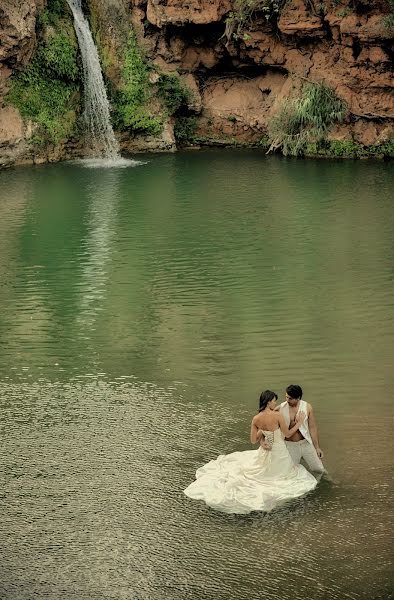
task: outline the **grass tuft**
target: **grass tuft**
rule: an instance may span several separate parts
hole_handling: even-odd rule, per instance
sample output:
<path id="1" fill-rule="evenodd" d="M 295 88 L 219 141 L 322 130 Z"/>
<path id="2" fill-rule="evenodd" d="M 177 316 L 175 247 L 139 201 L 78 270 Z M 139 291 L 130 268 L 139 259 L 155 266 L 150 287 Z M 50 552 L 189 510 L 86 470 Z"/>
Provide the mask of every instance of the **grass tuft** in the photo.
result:
<path id="1" fill-rule="evenodd" d="M 278 113 L 274 116 L 269 125 L 268 131 L 271 142 L 271 150 L 280 149 L 283 154 L 295 156 L 303 154 L 308 144 L 318 142 L 323 139 L 325 135 L 334 123 L 343 121 L 346 113 L 346 104 L 337 97 L 332 89 L 323 84 L 307 83 L 302 88 L 301 95 L 297 98 L 285 101 Z"/>

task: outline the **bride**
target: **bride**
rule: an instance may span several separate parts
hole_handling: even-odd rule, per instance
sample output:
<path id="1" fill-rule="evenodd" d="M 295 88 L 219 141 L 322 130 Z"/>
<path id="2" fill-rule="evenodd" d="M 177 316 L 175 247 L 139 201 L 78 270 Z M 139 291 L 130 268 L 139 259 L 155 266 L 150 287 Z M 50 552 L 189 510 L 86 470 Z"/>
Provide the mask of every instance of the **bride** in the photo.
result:
<path id="1" fill-rule="evenodd" d="M 260 442 L 264 436 L 266 442 L 259 449 L 222 455 L 198 469 L 196 473 L 196 480 L 183 491 L 190 498 L 204 501 L 210 507 L 223 512 L 245 514 L 254 511 L 263 511 L 267 512 L 289 500 L 303 495 L 316 487 L 317 481 L 303 466 L 294 464 L 284 442 L 284 437 L 290 437 L 301 425 L 307 416 L 302 412 L 293 428 L 288 429 L 283 415 L 275 411 L 277 396 L 274 392 L 267 390 L 260 395 L 260 411 L 252 420 L 250 437 L 252 443 Z"/>

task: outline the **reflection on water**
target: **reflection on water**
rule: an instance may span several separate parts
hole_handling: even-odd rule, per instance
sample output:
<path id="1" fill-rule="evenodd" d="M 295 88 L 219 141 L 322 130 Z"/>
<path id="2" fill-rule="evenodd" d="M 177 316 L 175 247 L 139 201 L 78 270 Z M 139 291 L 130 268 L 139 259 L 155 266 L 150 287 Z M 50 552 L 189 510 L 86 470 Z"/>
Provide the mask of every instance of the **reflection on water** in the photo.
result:
<path id="1" fill-rule="evenodd" d="M 80 302 L 76 312 L 75 330 L 82 343 L 87 342 L 85 351 L 89 354 L 92 369 L 99 372 L 97 361 L 98 353 L 94 344 L 88 344 L 92 332 L 96 331 L 97 320 L 103 308 L 110 284 L 110 272 L 111 250 L 116 232 L 116 225 L 118 194 L 118 176 L 116 172 L 101 171 L 94 183 L 86 186 L 86 197 L 91 198 L 89 209 L 88 224 L 88 231 L 80 255 L 80 262 L 82 266 L 81 277 L 79 284 L 80 296 Z"/>
<path id="2" fill-rule="evenodd" d="M 0 388 L 2 443 L 0 453 L 1 525 L 0 598 L 6 600 L 38 598 L 225 599 L 387 599 L 390 591 L 390 479 L 393 306 L 392 285 L 393 241 L 391 201 L 394 177 L 390 164 L 283 160 L 252 153 L 204 153 L 151 157 L 137 168 L 113 170 L 88 169 L 68 164 L 8 171 L 0 174 Z M 301 383 L 316 408 L 326 463 L 335 483 L 323 482 L 315 492 L 271 514 L 236 517 L 221 515 L 183 497 L 182 490 L 193 478 L 195 468 L 220 453 L 248 448 L 249 421 L 263 386 L 282 392 L 289 382 Z"/>

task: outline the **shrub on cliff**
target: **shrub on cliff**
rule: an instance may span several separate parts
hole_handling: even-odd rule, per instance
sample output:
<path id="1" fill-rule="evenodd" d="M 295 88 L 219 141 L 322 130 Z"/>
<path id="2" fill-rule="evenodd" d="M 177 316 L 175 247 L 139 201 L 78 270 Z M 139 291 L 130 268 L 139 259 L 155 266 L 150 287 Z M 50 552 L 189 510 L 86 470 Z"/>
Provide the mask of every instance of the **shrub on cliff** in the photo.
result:
<path id="1" fill-rule="evenodd" d="M 52 31 L 51 35 L 47 35 L 46 41 L 40 40 L 36 53 L 32 61 L 24 71 L 17 74 L 12 78 L 10 91 L 6 100 L 18 108 L 22 116 L 35 122 L 38 126 L 32 141 L 40 144 L 57 143 L 70 135 L 75 125 L 77 105 L 76 98 L 79 87 L 80 72 L 77 56 L 77 46 L 73 44 L 67 33 Z"/>
<path id="2" fill-rule="evenodd" d="M 47 3 L 47 7 L 41 12 L 37 15 L 37 25 L 39 29 L 41 29 L 50 25 L 56 27 L 58 27 L 60 19 L 67 18 L 68 12 L 68 7 L 65 0 L 50 0 Z"/>
<path id="3" fill-rule="evenodd" d="M 36 64 L 42 69 L 42 73 L 45 73 L 48 78 L 53 79 L 55 78 L 64 80 L 74 82 L 78 79 L 80 74 L 77 59 L 77 47 L 72 44 L 69 36 L 62 32 L 49 37 L 46 43 L 38 49 L 36 56 Z"/>
<path id="4" fill-rule="evenodd" d="M 148 107 L 151 95 L 149 81 L 149 69 L 138 47 L 133 33 L 129 38 L 128 44 L 125 52 L 120 89 L 116 92 L 113 99 L 114 117 L 114 124 L 119 129 L 123 129 L 130 128 L 136 131 L 154 135 L 159 134 L 162 130 L 163 125 L 159 118 L 151 115 Z"/>
<path id="5" fill-rule="evenodd" d="M 389 29 L 393 29 L 394 31 L 394 0 L 388 0 L 390 11 L 384 18 L 383 21 L 384 25 Z"/>
<path id="6" fill-rule="evenodd" d="M 394 158 L 394 141 L 390 139 L 380 142 L 370 146 L 365 146 L 353 140 L 349 139 L 347 140 L 324 140 L 318 143 L 308 144 L 305 150 L 305 155 L 310 156 L 326 156 L 336 158 L 352 158 L 356 159 L 365 158 L 371 158 L 390 159 Z"/>
<path id="7" fill-rule="evenodd" d="M 178 116 L 175 121 L 174 130 L 175 139 L 179 145 L 184 146 L 194 141 L 197 124 L 197 120 L 195 116 Z"/>
<path id="8" fill-rule="evenodd" d="M 187 105 L 192 100 L 192 93 L 182 82 L 178 74 L 174 73 L 166 74 L 161 75 L 157 83 L 158 89 L 158 95 L 163 101 L 167 108 L 169 115 L 172 115 L 182 107 Z"/>
<path id="9" fill-rule="evenodd" d="M 332 89 L 323 84 L 307 83 L 302 88 L 301 95 L 297 98 L 285 101 L 279 111 L 272 119 L 268 129 L 271 145 L 269 151 L 280 149 L 284 155 L 296 156 L 304 153 L 307 144 L 316 143 L 323 139 L 325 135 L 334 123 L 342 121 L 346 113 L 346 104 L 337 97 Z"/>
<path id="10" fill-rule="evenodd" d="M 226 21 L 225 37 L 229 40 L 230 38 L 239 39 L 248 35 L 243 31 L 252 25 L 253 18 L 257 13 L 261 13 L 267 21 L 276 21 L 287 0 L 234 0 L 233 9 L 229 14 Z"/>

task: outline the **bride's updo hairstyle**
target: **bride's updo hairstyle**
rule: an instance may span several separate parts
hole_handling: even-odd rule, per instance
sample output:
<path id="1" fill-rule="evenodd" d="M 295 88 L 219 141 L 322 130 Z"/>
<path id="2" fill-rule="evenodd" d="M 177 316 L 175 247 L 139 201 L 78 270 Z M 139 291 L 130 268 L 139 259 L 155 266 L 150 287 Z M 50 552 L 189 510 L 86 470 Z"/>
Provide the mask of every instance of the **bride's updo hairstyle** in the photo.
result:
<path id="1" fill-rule="evenodd" d="M 265 391 L 261 393 L 259 400 L 259 412 L 263 411 L 267 406 L 269 402 L 273 400 L 273 399 L 277 400 L 278 398 L 277 394 L 270 390 L 265 390 Z"/>

